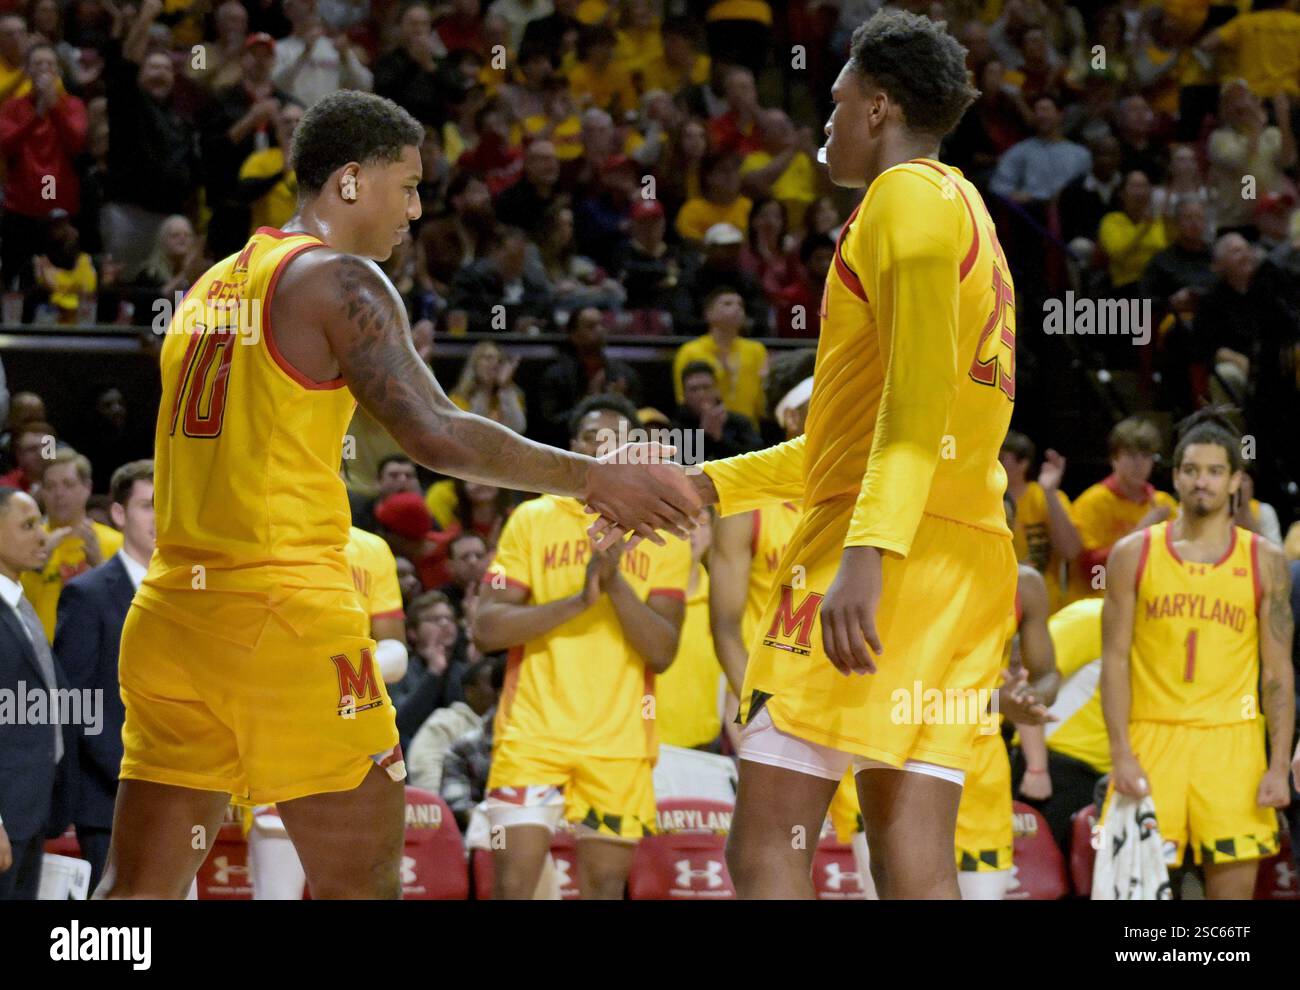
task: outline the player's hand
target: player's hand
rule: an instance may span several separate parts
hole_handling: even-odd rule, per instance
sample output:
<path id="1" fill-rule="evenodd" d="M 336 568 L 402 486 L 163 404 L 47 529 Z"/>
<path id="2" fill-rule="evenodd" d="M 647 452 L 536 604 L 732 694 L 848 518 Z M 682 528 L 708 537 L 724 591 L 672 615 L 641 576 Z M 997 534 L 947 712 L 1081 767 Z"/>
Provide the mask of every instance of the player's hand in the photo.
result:
<path id="1" fill-rule="evenodd" d="M 601 559 L 593 541 L 591 556 L 586 566 L 583 588 L 581 592 L 581 598 L 584 608 L 589 608 L 597 602 L 604 592 L 601 582 Z"/>
<path id="2" fill-rule="evenodd" d="M 1257 805 L 1261 807 L 1282 808 L 1287 807 L 1290 803 L 1290 782 L 1285 768 L 1274 769 L 1270 768 L 1261 779 L 1257 791 Z"/>
<path id="3" fill-rule="evenodd" d="M 878 657 L 884 652 L 875 625 L 875 617 L 881 592 L 881 552 L 876 547 L 847 547 L 842 553 L 839 569 L 821 605 L 820 612 L 822 627 L 823 646 L 829 660 L 842 673 L 874 673 L 877 669 L 872 654 Z"/>
<path id="4" fill-rule="evenodd" d="M 1050 775 L 1045 768 L 1031 769 L 1027 768 L 1022 778 L 1019 790 L 1021 795 L 1031 800 L 1044 801 L 1052 796 L 1052 785 Z"/>
<path id="5" fill-rule="evenodd" d="M 599 457 L 589 470 L 583 499 L 587 507 L 625 530 L 659 545 L 666 543 L 656 530 L 664 530 L 685 539 L 696 525 L 703 506 L 683 467 L 669 460 L 677 452 L 674 447 L 657 443 L 630 443 Z M 598 549 L 606 549 L 618 540 L 614 530 L 592 537 L 598 540 Z"/>
<path id="6" fill-rule="evenodd" d="M 12 865 L 13 860 L 10 842 L 4 827 L 0 824 L 0 874 L 8 871 Z"/>
<path id="7" fill-rule="evenodd" d="M 1059 720 L 1056 716 L 1051 715 L 1046 706 L 1042 704 L 1029 687 L 1027 670 L 1021 669 L 1014 673 L 1008 670 L 1003 672 L 1004 682 L 999 688 L 998 699 L 998 710 L 1004 717 L 1017 724 L 1035 726 Z"/>
<path id="8" fill-rule="evenodd" d="M 607 549 L 594 551 L 598 567 L 601 588 L 607 591 L 618 578 L 621 558 L 626 548 L 625 544 L 617 542 Z"/>
<path id="9" fill-rule="evenodd" d="M 1044 461 L 1038 477 L 1038 482 L 1043 489 L 1049 493 L 1058 490 L 1066 468 L 1066 459 L 1055 450 L 1049 448 L 1044 455 Z"/>
<path id="10" fill-rule="evenodd" d="M 1150 790 L 1146 776 L 1136 757 L 1132 753 L 1113 758 L 1112 779 L 1116 792 L 1127 796 L 1140 798 L 1149 794 Z"/>

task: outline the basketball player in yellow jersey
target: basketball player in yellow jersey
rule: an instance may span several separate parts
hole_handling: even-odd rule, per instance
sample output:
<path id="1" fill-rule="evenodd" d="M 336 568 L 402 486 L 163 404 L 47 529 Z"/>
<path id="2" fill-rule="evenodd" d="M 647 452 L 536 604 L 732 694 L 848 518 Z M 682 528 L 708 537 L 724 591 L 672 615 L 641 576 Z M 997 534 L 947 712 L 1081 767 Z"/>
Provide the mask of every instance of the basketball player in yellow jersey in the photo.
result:
<path id="1" fill-rule="evenodd" d="M 405 631 L 405 618 L 394 556 L 386 541 L 374 533 L 352 526 L 349 530 L 349 538 L 345 551 L 354 586 L 369 620 L 369 635 L 377 644 L 374 656 L 382 680 L 388 685 L 400 681 L 406 672 L 409 659 Z"/>
<path id="2" fill-rule="evenodd" d="M 658 748 L 653 711 L 655 676 L 668 669 L 677 654 L 691 564 L 691 551 L 686 543 L 591 551 L 589 522 L 577 500 L 543 497 L 521 504 L 505 523 L 493 566 L 485 578 L 473 627 L 474 642 L 483 653 L 510 649 L 510 659 L 496 715 L 486 808 L 490 826 L 506 830 L 503 842 L 494 846 L 494 898 L 532 899 L 560 816 L 577 826 L 578 879 L 583 899 L 622 899 L 637 840 L 653 831 L 656 809 L 652 776 Z M 600 395 L 586 398 L 571 415 L 572 448 L 594 454 L 606 437 L 622 434 L 637 421 L 635 406 L 620 396 Z"/>
<path id="3" fill-rule="evenodd" d="M 124 754 L 110 855 L 97 897 L 183 897 L 208 850 L 194 835 L 214 835 L 230 797 L 245 803 L 275 803 L 302 860 L 314 897 L 397 897 L 404 817 L 403 768 L 393 709 L 373 666 L 375 649 L 347 567 L 349 507 L 338 471 L 344 435 L 358 401 L 415 460 L 441 473 L 506 487 L 571 496 L 656 543 L 655 527 L 686 533 L 700 505 L 680 467 L 625 462 L 662 455 L 656 444 L 615 452 L 605 461 L 532 443 L 504 427 L 455 408 L 415 351 L 402 299 L 378 267 L 419 215 L 421 125 L 389 100 L 352 90 L 329 95 L 308 110 L 295 136 L 293 162 L 299 188 L 298 212 L 283 229 L 260 228 L 240 252 L 220 261 L 198 279 L 169 325 L 161 355 L 162 395 L 156 434 L 157 549 L 124 627 L 119 675 L 125 705 Z"/>
<path id="4" fill-rule="evenodd" d="M 974 186 L 936 158 L 941 138 L 953 128 L 973 97 L 960 44 L 938 24 L 898 9 L 880 11 L 854 32 L 849 60 L 835 83 L 825 151 L 831 179 L 840 186 L 866 188 L 866 196 L 842 229 L 824 294 L 815 380 L 804 436 L 772 448 L 705 465 L 692 480 L 723 516 L 798 497 L 803 508 L 748 661 L 739 714 L 744 725 L 738 801 L 727 853 L 732 876 L 742 897 L 810 897 L 813 848 L 791 849 L 792 828 L 817 836 L 838 781 L 851 766 L 855 769 L 877 887 L 884 898 L 959 897 L 952 853 L 956 812 L 979 718 L 954 725 L 894 720 L 898 692 L 996 689 L 1005 616 L 1012 610 L 1017 567 L 1002 503 L 1007 478 L 997 456 L 1010 419 L 1014 392 L 1014 292 L 992 222 Z"/>
<path id="5" fill-rule="evenodd" d="M 1121 538 L 1109 558 L 1103 614 L 1102 700 L 1113 766 L 1108 808 L 1115 792 L 1136 797 L 1150 793 L 1171 867 L 1180 865 L 1188 843 L 1205 874 L 1207 898 L 1243 899 L 1252 897 L 1259 859 L 1278 851 L 1276 810 L 1289 804 L 1288 762 L 1294 719 L 1290 577 L 1281 549 L 1233 523 L 1231 504 L 1241 482 L 1240 436 L 1211 409 L 1191 416 L 1174 451 L 1173 480 L 1181 500 L 1179 518 Z M 1270 750 L 1266 760 L 1261 712 L 1265 718 Z"/>

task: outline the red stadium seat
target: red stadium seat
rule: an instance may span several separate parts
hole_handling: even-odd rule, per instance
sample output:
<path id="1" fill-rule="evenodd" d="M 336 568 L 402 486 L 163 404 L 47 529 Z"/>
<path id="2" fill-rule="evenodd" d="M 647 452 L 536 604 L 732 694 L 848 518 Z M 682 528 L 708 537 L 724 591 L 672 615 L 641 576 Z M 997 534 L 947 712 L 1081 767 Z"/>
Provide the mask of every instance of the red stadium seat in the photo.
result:
<path id="1" fill-rule="evenodd" d="M 198 898 L 202 900 L 252 900 L 253 892 L 248 865 L 248 847 L 241 820 L 241 813 L 232 804 L 227 810 L 210 852 L 197 874 Z"/>
<path id="2" fill-rule="evenodd" d="M 813 882 L 817 900 L 865 900 L 866 896 L 862 877 L 858 872 L 852 846 L 838 842 L 833 834 L 822 839 L 814 856 Z"/>
<path id="3" fill-rule="evenodd" d="M 73 858 L 82 858 L 74 826 L 69 826 L 63 834 L 56 838 L 47 840 L 44 844 L 44 852 L 48 854 L 60 855 Z"/>
<path id="4" fill-rule="evenodd" d="M 406 790 L 406 831 L 401 867 L 403 898 L 409 900 L 463 900 L 469 897 L 469 878 L 460 830 L 449 807 L 440 795 L 409 786 Z"/>
<path id="5" fill-rule="evenodd" d="M 1070 874 L 1074 891 L 1078 896 L 1086 898 L 1091 895 L 1093 873 L 1096 851 L 1092 845 L 1092 830 L 1097 820 L 1098 810 L 1096 804 L 1090 804 L 1071 815 L 1072 825 L 1070 855 Z"/>
<path id="6" fill-rule="evenodd" d="M 725 864 L 725 843 L 733 809 L 731 804 L 717 801 L 679 798 L 662 801 L 658 807 L 659 834 L 645 838 L 639 843 L 633 860 L 628 884 L 629 898 L 635 900 L 716 899 L 734 899 L 736 894 Z"/>
<path id="7" fill-rule="evenodd" d="M 1284 817 L 1279 814 L 1280 846 L 1278 853 L 1260 861 L 1254 899 L 1293 901 L 1300 900 L 1300 884 L 1298 880 L 1293 858 L 1288 824 Z"/>
<path id="8" fill-rule="evenodd" d="M 566 830 L 558 830 L 554 836 L 550 850 L 558 875 L 561 898 L 565 900 L 575 900 L 580 898 L 580 890 L 577 877 L 576 844 L 573 834 Z M 490 850 L 475 849 L 472 856 L 472 868 L 474 887 L 475 900 L 491 900 L 493 896 L 494 868 L 493 855 Z"/>
<path id="9" fill-rule="evenodd" d="M 1069 890 L 1064 860 L 1042 815 L 1031 807 L 1020 802 L 1013 802 L 1014 837 L 1012 886 L 1005 896 L 1009 900 L 1054 900 L 1064 897 Z"/>

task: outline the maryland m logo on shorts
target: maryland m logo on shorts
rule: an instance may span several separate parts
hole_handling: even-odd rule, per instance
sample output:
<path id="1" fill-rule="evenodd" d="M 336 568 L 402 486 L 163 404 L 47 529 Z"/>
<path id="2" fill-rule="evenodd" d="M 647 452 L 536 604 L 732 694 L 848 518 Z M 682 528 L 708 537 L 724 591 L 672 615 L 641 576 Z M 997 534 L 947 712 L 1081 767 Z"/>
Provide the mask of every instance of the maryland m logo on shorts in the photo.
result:
<path id="1" fill-rule="evenodd" d="M 807 593 L 796 608 L 794 604 L 794 589 L 790 586 L 782 584 L 780 597 L 772 623 L 763 640 L 763 645 L 805 656 L 810 654 L 812 632 L 817 613 L 824 595 L 813 592 Z"/>
<path id="2" fill-rule="evenodd" d="M 384 701 L 376 678 L 371 649 L 363 646 L 360 651 L 361 669 L 357 670 L 345 654 L 337 654 L 330 657 L 337 670 L 339 686 L 337 713 L 340 717 L 351 718 L 357 714 L 383 705 Z"/>

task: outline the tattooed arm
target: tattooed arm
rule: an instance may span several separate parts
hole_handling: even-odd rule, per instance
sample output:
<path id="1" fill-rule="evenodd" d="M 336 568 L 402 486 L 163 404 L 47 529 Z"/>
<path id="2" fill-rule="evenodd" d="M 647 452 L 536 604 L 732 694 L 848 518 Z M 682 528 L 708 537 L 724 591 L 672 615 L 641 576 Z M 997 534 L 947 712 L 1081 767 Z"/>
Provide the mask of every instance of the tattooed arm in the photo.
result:
<path id="1" fill-rule="evenodd" d="M 1256 536 L 1258 544 L 1262 596 L 1258 620 L 1261 667 L 1261 702 L 1267 725 L 1270 748 L 1268 769 L 1259 785 L 1257 804 L 1269 807 L 1285 807 L 1290 799 L 1288 764 L 1294 726 L 1295 706 L 1291 657 L 1294 626 L 1290 600 L 1291 584 L 1289 570 L 1282 549 Z"/>
<path id="2" fill-rule="evenodd" d="M 433 470 L 468 480 L 524 491 L 545 492 L 583 499 L 590 507 L 654 542 L 663 542 L 653 531 L 659 529 L 685 534 L 699 506 L 679 466 L 602 462 L 578 454 L 538 444 L 493 421 L 459 410 L 448 398 L 413 346 L 404 305 L 394 287 L 373 262 L 346 254 L 319 250 L 306 253 L 288 272 L 297 276 L 291 285 L 295 317 L 299 301 L 323 332 L 341 375 L 360 404 L 383 425 L 413 459 Z"/>

